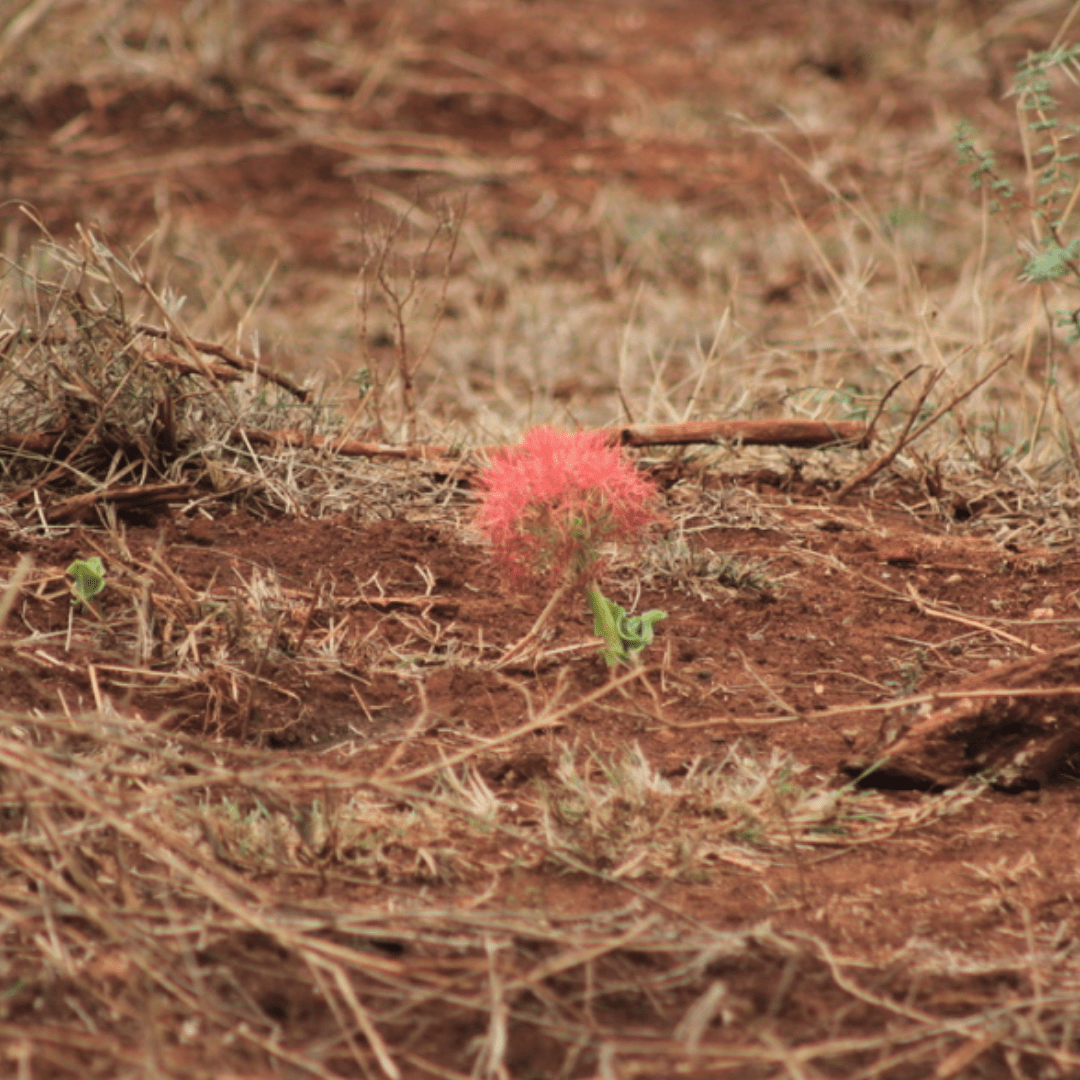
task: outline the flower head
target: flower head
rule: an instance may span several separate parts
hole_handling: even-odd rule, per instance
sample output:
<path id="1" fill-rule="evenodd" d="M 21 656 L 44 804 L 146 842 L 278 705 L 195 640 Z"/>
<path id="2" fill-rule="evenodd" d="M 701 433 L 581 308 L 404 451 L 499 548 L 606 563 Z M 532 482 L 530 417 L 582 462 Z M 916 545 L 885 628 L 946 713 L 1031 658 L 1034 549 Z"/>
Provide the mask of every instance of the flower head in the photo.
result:
<path id="1" fill-rule="evenodd" d="M 492 544 L 497 562 L 510 579 L 583 576 L 600 561 L 600 545 L 614 539 L 633 539 L 642 528 L 659 518 L 647 505 L 655 488 L 639 475 L 617 447 L 609 446 L 604 432 L 569 433 L 556 428 L 535 428 L 526 433 L 521 446 L 499 452 L 478 480 L 482 489 L 479 521 Z"/>

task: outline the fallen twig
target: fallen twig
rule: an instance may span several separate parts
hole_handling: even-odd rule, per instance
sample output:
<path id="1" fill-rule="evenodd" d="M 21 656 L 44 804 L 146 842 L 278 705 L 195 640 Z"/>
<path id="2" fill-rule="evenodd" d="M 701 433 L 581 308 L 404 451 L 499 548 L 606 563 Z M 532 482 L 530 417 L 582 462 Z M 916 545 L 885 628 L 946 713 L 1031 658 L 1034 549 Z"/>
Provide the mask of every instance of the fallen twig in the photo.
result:
<path id="1" fill-rule="evenodd" d="M 712 444 L 731 442 L 746 445 L 772 445 L 799 448 L 818 448 L 844 446 L 863 448 L 868 434 L 866 423 L 854 421 L 780 419 L 776 420 L 734 420 L 704 421 L 605 429 L 612 441 L 625 446 L 640 447 L 659 445 Z"/>
<path id="2" fill-rule="evenodd" d="M 244 372 L 254 374 L 258 377 L 282 387 L 299 400 L 305 402 L 311 398 L 311 391 L 300 386 L 284 375 L 268 369 L 257 361 L 243 357 L 222 345 L 202 340 L 179 335 L 171 330 L 159 328 L 142 323 L 136 323 L 131 326 L 136 332 L 175 343 L 192 346 L 200 353 L 216 356 L 229 366 Z"/>
<path id="3" fill-rule="evenodd" d="M 670 445 L 737 443 L 744 445 L 764 445 L 815 448 L 864 445 L 867 429 L 865 423 L 850 421 L 775 420 L 726 420 L 602 429 L 611 443 L 631 447 Z M 312 447 L 347 456 L 429 461 L 459 457 L 467 449 L 450 446 L 409 444 L 396 446 L 337 437 L 311 435 L 295 430 L 268 430 L 246 429 L 244 435 L 254 444 Z M 475 448 L 472 452 L 489 456 L 503 446 Z"/>
<path id="4" fill-rule="evenodd" d="M 165 503 L 191 497 L 195 490 L 187 483 L 160 483 L 145 485 L 116 485 L 72 497 L 44 508 L 46 519 L 54 523 L 84 521 L 100 503 L 109 503 L 125 510 L 138 509 L 145 511 L 160 510 Z"/>
<path id="5" fill-rule="evenodd" d="M 934 605 L 920 595 L 914 585 L 909 582 L 907 586 L 907 592 L 921 614 L 927 615 L 958 623 L 992 635 L 1012 644 L 1019 645 L 1037 654 L 1045 651 L 1041 647 L 1018 636 L 992 626 L 986 621 L 950 612 Z"/>

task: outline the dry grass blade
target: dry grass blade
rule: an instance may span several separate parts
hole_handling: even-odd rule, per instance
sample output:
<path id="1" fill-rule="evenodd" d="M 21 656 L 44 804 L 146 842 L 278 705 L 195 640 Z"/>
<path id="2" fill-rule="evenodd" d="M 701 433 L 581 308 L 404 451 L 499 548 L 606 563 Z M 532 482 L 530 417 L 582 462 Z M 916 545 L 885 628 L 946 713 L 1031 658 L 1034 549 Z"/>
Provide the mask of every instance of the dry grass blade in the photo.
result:
<path id="1" fill-rule="evenodd" d="M 29 575 L 33 564 L 32 558 L 24 553 L 17 564 L 0 597 L 0 634 L 4 631 L 10 613 L 17 599 L 24 582 Z"/>
<path id="2" fill-rule="evenodd" d="M 884 454 L 842 485 L 834 497 L 837 502 L 841 501 L 857 487 L 890 465 L 904 448 L 915 441 L 941 419 L 972 394 L 1012 361 L 1012 357 L 1008 356 L 996 364 L 977 381 L 951 398 L 913 431 L 911 429 L 933 387 L 944 372 L 940 371 L 932 372 L 928 377 L 916 402 L 910 413 L 903 429 L 892 447 Z"/>
<path id="3" fill-rule="evenodd" d="M 385 1076 L 392 1080 L 399 1080 L 401 1073 L 389 1054 L 386 1043 L 372 1022 L 368 1013 L 358 998 L 350 982 L 342 968 L 335 966 L 332 971 L 335 985 L 345 1000 L 359 1027 L 372 1049 Z"/>

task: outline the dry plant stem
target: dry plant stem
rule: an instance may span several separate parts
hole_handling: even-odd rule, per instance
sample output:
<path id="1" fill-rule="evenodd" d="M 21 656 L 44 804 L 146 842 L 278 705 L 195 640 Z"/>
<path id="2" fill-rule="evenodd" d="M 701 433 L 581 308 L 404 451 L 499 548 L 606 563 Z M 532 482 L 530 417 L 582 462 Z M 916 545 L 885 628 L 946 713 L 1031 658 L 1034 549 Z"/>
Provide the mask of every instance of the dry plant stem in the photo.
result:
<path id="1" fill-rule="evenodd" d="M 557 715 L 550 716 L 543 715 L 524 724 L 501 736 L 488 740 L 477 746 L 471 747 L 445 758 L 434 764 L 416 769 L 399 777 L 393 778 L 385 783 L 391 785 L 403 784 L 434 775 L 474 756 L 485 752 L 497 746 L 504 745 L 538 730 L 548 730 L 563 726 L 564 718 Z M 378 790 L 380 782 L 372 780 L 370 784 Z M 577 702 L 572 708 L 578 707 L 583 702 Z"/>
<path id="2" fill-rule="evenodd" d="M 844 484 L 836 494 L 835 501 L 840 501 L 856 487 L 890 465 L 903 448 L 910 432 L 931 390 L 944 373 L 939 369 L 928 375 L 916 401 L 910 411 L 900 434 L 890 449 Z"/>
<path id="3" fill-rule="evenodd" d="M 4 630 L 11 610 L 17 598 L 23 583 L 29 574 L 33 564 L 31 556 L 23 553 L 9 581 L 0 597 L 0 634 Z"/>
<path id="4" fill-rule="evenodd" d="M 872 439 L 877 424 L 887 403 L 893 395 L 906 381 L 914 376 L 922 365 L 920 365 L 900 377 L 892 384 L 881 398 L 873 415 L 867 425 L 866 444 L 868 445 Z"/>
<path id="5" fill-rule="evenodd" d="M 748 674 L 755 680 L 770 699 L 780 708 L 785 715 L 791 715 L 798 712 L 755 670 L 749 659 L 740 648 L 738 652 Z"/>
<path id="6" fill-rule="evenodd" d="M 392 446 L 378 443 L 347 439 L 336 436 L 318 436 L 294 430 L 274 430 L 244 429 L 236 433 L 235 438 L 244 437 L 254 445 L 284 446 L 298 448 L 313 448 L 348 457 L 363 457 L 392 460 L 442 461 L 450 454 L 452 448 L 445 446 Z"/>
<path id="7" fill-rule="evenodd" d="M 460 752 L 435 764 L 417 769 L 394 779 L 393 784 L 404 784 L 435 774 L 475 755 L 515 740 L 534 731 L 550 729 L 562 726 L 565 720 L 575 712 L 595 702 L 639 677 L 641 671 L 634 669 L 616 679 L 608 682 L 581 698 L 550 713 L 545 713 L 502 735 Z M 378 790 L 380 786 L 372 781 L 372 786 Z"/>
<path id="8" fill-rule="evenodd" d="M 300 386 L 283 374 L 266 369 L 259 362 L 243 357 L 224 346 L 199 339 L 189 337 L 184 340 L 178 337 L 175 331 L 151 326 L 141 323 L 135 323 L 132 328 L 140 333 L 177 343 L 186 344 L 197 352 L 215 356 L 236 370 L 255 375 L 261 379 L 278 385 L 302 402 L 310 401 L 311 391 Z"/>
<path id="9" fill-rule="evenodd" d="M 44 511 L 46 519 L 52 523 L 75 522 L 86 520 L 94 508 L 101 504 L 107 504 L 150 511 L 159 510 L 168 502 L 177 502 L 190 498 L 196 493 L 191 485 L 183 483 L 162 483 L 145 485 L 117 485 L 66 499 L 46 507 Z"/>
<path id="10" fill-rule="evenodd" d="M 63 429 L 49 432 L 39 432 L 23 434 L 12 434 L 6 433 L 0 434 L 0 448 L 21 451 L 30 454 L 47 454 L 51 452 L 63 437 Z"/>
<path id="11" fill-rule="evenodd" d="M 924 705 L 969 698 L 1001 697 L 1003 692 L 999 689 L 964 691 L 939 691 L 882 702 L 864 702 L 799 713 L 794 711 L 785 716 L 715 717 L 697 721 L 681 722 L 665 720 L 665 725 L 672 728 L 691 730 L 720 725 L 765 727 L 798 722 L 811 722 L 843 716 L 908 709 Z M 1061 697 L 1080 693 L 1080 685 L 1008 690 L 1007 695 L 1015 697 Z"/>
<path id="12" fill-rule="evenodd" d="M 943 1023 L 938 1017 L 888 998 L 877 995 L 860 987 L 845 976 L 841 969 L 841 963 L 822 939 L 810 934 L 795 932 L 791 936 L 810 942 L 815 948 L 829 967 L 836 984 L 847 991 L 851 996 L 881 1009 L 920 1023 L 935 1024 Z"/>
<path id="13" fill-rule="evenodd" d="M 362 269 L 361 322 L 365 353 L 367 359 L 367 320 L 375 289 L 383 297 L 394 325 L 394 337 L 402 416 L 408 444 L 415 443 L 417 435 L 417 407 L 415 393 L 415 375 L 429 354 L 436 334 L 445 316 L 447 291 L 464 215 L 463 207 L 456 212 L 443 214 L 431 230 L 419 259 L 409 265 L 404 282 L 398 279 L 392 264 L 396 246 L 406 225 L 411 224 L 409 212 L 400 216 L 369 249 L 369 254 Z M 421 264 L 431 256 L 440 237 L 445 232 L 449 238 L 441 276 L 441 286 L 428 336 L 420 349 L 413 356 L 409 343 L 408 323 L 422 295 Z M 378 393 L 373 395 L 377 413 Z"/>
<path id="14" fill-rule="evenodd" d="M 935 606 L 920 596 L 914 585 L 909 582 L 907 586 L 908 594 L 916 605 L 920 613 L 965 625 L 989 634 L 1009 643 L 1019 645 L 1028 650 L 1037 654 L 1045 652 L 1042 648 L 1017 636 L 996 628 L 981 620 L 949 612 Z"/>
<path id="15" fill-rule="evenodd" d="M 415 718 L 404 734 L 398 738 L 392 751 L 383 764 L 377 768 L 372 775 L 372 779 L 377 781 L 381 779 L 395 766 L 418 735 L 426 728 L 429 718 L 429 707 L 426 690 L 423 681 L 417 683 L 418 692 L 420 699 L 420 707 Z"/>
<path id="16" fill-rule="evenodd" d="M 554 590 L 548 602 L 535 621 L 530 630 L 499 659 L 493 666 L 492 670 L 501 670 L 516 660 L 521 661 L 522 654 L 533 645 L 537 643 L 547 623 L 555 609 L 573 585 L 573 581 L 568 577 Z"/>
<path id="17" fill-rule="evenodd" d="M 940 377 L 940 372 L 936 372 L 930 378 L 908 419 L 904 431 L 892 449 L 841 487 L 834 497 L 834 501 L 840 501 L 855 488 L 888 466 L 893 461 L 903 448 L 916 440 L 939 420 L 977 390 L 1012 361 L 1012 356 L 1006 356 L 972 385 L 956 395 L 940 408 L 926 421 L 911 433 L 910 428 L 934 382 Z"/>
<path id="18" fill-rule="evenodd" d="M 333 973 L 336 985 L 349 1007 L 360 1029 L 369 1043 L 384 1074 L 391 1080 L 400 1080 L 401 1073 L 391 1058 L 386 1043 L 371 1020 L 367 1011 L 361 1003 L 342 968 L 338 965 L 333 965 Z"/>
<path id="19" fill-rule="evenodd" d="M 840 445 L 864 447 L 869 437 L 867 425 L 861 422 L 793 419 L 689 421 L 676 423 L 603 429 L 612 443 L 630 447 L 665 445 L 738 443 L 745 445 L 777 445 L 798 448 L 834 447 Z"/>
<path id="20" fill-rule="evenodd" d="M 653 673 L 663 674 L 663 668 L 658 665 L 647 668 L 642 666 L 639 658 L 635 658 L 635 663 L 632 670 L 638 674 L 641 682 L 652 701 L 653 709 L 649 715 L 651 719 L 655 719 L 663 726 L 669 726 L 665 714 L 664 705 L 660 694 L 649 680 L 648 676 Z M 624 691 L 624 696 L 629 697 Z"/>

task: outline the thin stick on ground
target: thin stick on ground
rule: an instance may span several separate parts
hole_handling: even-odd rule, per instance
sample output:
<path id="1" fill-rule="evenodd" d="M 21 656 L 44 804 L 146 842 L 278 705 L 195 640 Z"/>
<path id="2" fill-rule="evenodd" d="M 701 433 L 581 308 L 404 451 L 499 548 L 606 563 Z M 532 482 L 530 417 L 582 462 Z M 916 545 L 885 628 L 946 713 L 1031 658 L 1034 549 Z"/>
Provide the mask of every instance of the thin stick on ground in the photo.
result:
<path id="1" fill-rule="evenodd" d="M 525 662 L 523 655 L 529 648 L 538 642 L 554 610 L 566 595 L 574 583 L 571 579 L 566 579 L 558 586 L 528 632 L 504 653 L 492 667 L 497 671 L 505 668 L 515 661 L 519 663 Z"/>

